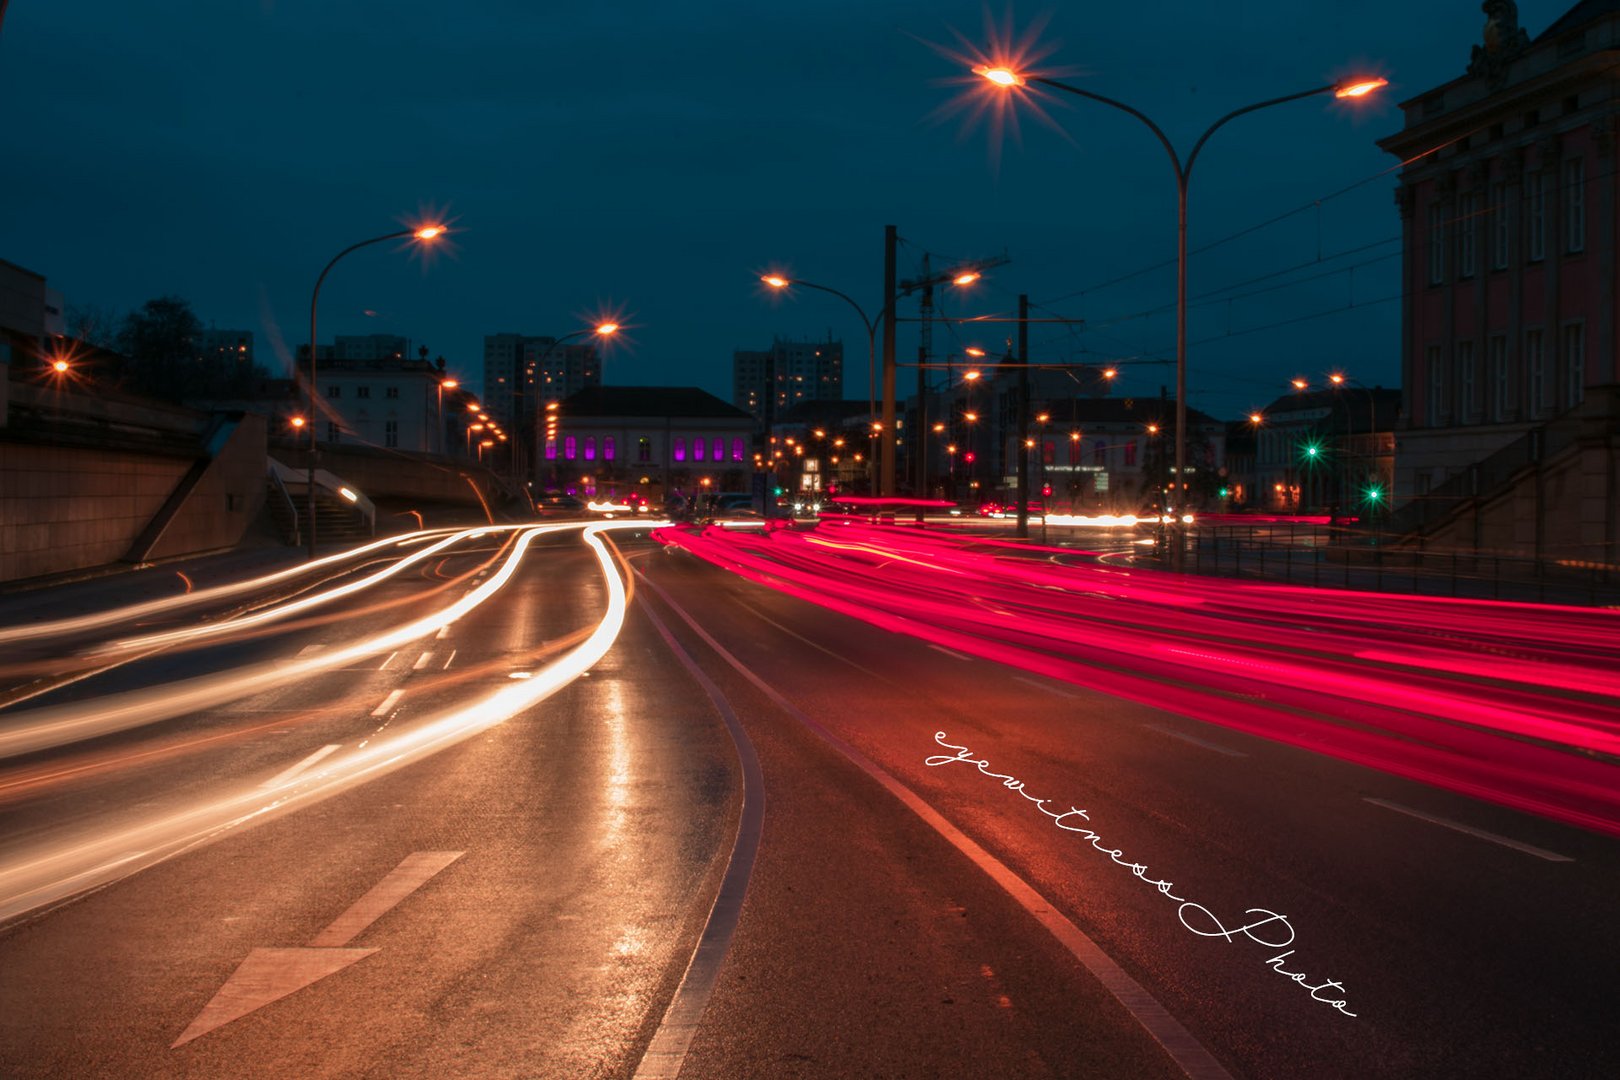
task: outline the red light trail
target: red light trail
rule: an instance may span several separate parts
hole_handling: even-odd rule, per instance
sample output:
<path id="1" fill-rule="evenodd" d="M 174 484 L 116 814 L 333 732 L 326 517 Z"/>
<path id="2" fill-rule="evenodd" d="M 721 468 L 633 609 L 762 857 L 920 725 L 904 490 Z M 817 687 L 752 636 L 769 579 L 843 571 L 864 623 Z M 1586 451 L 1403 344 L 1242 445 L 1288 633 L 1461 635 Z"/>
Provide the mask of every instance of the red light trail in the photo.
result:
<path id="1" fill-rule="evenodd" d="M 994 545 L 957 533 L 845 523 L 754 532 L 686 528 L 661 530 L 657 538 L 762 584 L 873 624 L 968 654 L 1613 835 L 1620 830 L 1620 613 L 1570 607 L 1388 595 L 1237 582 L 1078 562 L 1073 551 Z"/>

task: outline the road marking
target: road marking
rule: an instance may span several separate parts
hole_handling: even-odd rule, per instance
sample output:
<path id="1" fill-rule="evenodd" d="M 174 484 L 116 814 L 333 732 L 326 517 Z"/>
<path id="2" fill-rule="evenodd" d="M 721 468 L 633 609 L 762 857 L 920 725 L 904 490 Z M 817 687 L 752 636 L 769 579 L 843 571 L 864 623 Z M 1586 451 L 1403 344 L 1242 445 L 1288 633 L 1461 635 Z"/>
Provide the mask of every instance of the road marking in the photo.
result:
<path id="1" fill-rule="evenodd" d="M 1082 695 L 1062 690 L 1045 683 L 1015 675 L 1013 680 L 1058 696 L 1076 700 L 1082 699 Z"/>
<path id="2" fill-rule="evenodd" d="M 1363 801 L 1450 829 L 1488 841 L 1552 862 L 1575 862 L 1572 858 L 1463 824 L 1427 814 L 1389 801 L 1370 797 L 1363 797 Z"/>
<path id="3" fill-rule="evenodd" d="M 761 838 L 764 803 L 763 775 L 753 746 L 720 688 L 679 644 L 643 595 L 642 609 L 670 649 L 703 688 L 724 721 L 736 749 L 743 776 L 743 804 L 731 855 L 718 893 L 688 967 L 634 1075 L 633 1080 L 676 1080 L 686 1055 L 718 979 L 719 972 L 741 914 L 741 908 Z M 689 622 L 689 617 L 671 602 L 671 608 Z M 643 581 L 658 589 L 638 571 Z"/>
<path id="4" fill-rule="evenodd" d="M 1143 727 L 1222 754 L 1235 757 L 1248 757 L 1247 753 L 1228 748 L 1170 728 L 1150 723 L 1143 723 Z"/>
<path id="5" fill-rule="evenodd" d="M 254 948 L 171 1047 L 173 1049 L 335 973 L 380 950 L 376 948 L 345 948 L 341 947 L 462 854 L 458 852 L 414 852 L 304 948 Z"/>
<path id="6" fill-rule="evenodd" d="M 376 717 L 382 716 L 389 712 L 403 695 L 404 689 L 395 689 L 389 693 L 377 708 L 372 711 L 371 716 Z"/>
<path id="7" fill-rule="evenodd" d="M 928 647 L 936 651 L 961 661 L 970 661 L 974 658 L 939 645 L 930 643 Z"/>
<path id="8" fill-rule="evenodd" d="M 328 948 L 344 946 L 373 922 L 464 854 L 460 851 L 429 851 L 410 854 L 399 865 L 310 942 L 310 948 Z"/>
<path id="9" fill-rule="evenodd" d="M 859 664 L 845 656 L 814 641 L 786 627 L 767 616 L 750 604 L 744 603 L 743 606 L 757 617 L 775 627 L 780 631 L 874 678 L 893 682 L 891 679 Z M 667 547 L 667 551 L 680 550 L 674 547 Z"/>
<path id="10" fill-rule="evenodd" d="M 261 788 L 272 788 L 280 785 L 312 766 L 330 754 L 339 749 L 341 744 L 332 744 L 320 748 L 298 763 L 260 785 Z"/>
<path id="11" fill-rule="evenodd" d="M 390 653 L 388 657 L 380 664 L 377 670 L 385 670 L 394 658 L 399 654 L 397 650 Z"/>
<path id="12" fill-rule="evenodd" d="M 642 579 L 724 661 L 790 715 L 856 765 L 973 862 L 1047 930 L 1116 998 L 1191 1080 L 1235 1080 L 1214 1057 L 1154 996 L 1039 892 L 941 815 L 928 803 L 860 751 L 792 705 L 781 693 L 725 649 L 662 589 L 642 574 Z"/>
<path id="13" fill-rule="evenodd" d="M 412 670 L 418 671 L 424 669 L 433 656 L 433 652 L 424 652 L 413 665 Z"/>
<path id="14" fill-rule="evenodd" d="M 450 624 L 446 624 L 436 633 L 435 638 L 437 640 L 443 640 L 448 636 L 450 629 Z"/>
<path id="15" fill-rule="evenodd" d="M 453 649 L 442 666 L 442 670 L 447 670 L 454 659 L 458 650 Z"/>

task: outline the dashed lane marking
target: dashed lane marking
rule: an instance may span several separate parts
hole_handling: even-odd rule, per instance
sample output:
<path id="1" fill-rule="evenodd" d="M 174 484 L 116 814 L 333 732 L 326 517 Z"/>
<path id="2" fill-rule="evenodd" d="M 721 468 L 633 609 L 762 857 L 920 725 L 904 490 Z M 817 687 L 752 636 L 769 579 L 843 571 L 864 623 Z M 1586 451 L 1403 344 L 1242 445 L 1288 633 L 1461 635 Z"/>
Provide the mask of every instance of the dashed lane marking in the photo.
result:
<path id="1" fill-rule="evenodd" d="M 1248 757 L 1247 753 L 1239 751 L 1166 727 L 1150 723 L 1143 723 L 1143 727 L 1224 755 L 1236 757 Z"/>
<path id="2" fill-rule="evenodd" d="M 388 713 L 404 694 L 404 689 L 395 689 L 389 693 L 377 708 L 372 711 L 371 716 L 379 717 Z"/>
<path id="3" fill-rule="evenodd" d="M 327 756 L 340 748 L 340 744 L 331 744 L 317 750 L 304 759 L 275 776 L 261 785 L 262 788 L 271 788 L 281 785 L 314 765 Z"/>
<path id="4" fill-rule="evenodd" d="M 1431 815 L 1385 800 L 1363 796 L 1363 801 L 1415 818 L 1468 835 L 1491 842 L 1552 862 L 1575 862 L 1573 858 L 1447 819 Z"/>

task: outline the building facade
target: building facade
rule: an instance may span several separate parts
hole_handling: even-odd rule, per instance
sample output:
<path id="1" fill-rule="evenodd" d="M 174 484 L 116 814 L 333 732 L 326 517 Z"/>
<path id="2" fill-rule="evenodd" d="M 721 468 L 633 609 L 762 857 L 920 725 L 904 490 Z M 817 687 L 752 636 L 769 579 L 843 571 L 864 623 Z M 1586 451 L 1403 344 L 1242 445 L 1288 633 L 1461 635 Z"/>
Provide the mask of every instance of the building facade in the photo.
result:
<path id="1" fill-rule="evenodd" d="M 1402 366 L 1405 407 L 1398 430 L 1394 489 L 1396 505 L 1432 498 L 1480 463 L 1577 411 L 1595 387 L 1616 383 L 1617 219 L 1617 119 L 1620 115 L 1620 6 L 1609 0 L 1582 0 L 1535 38 L 1518 25 L 1515 4 L 1497 4 L 1465 74 L 1403 103 L 1404 128 L 1378 144 L 1405 163 L 1396 195 L 1404 236 Z"/>
<path id="2" fill-rule="evenodd" d="M 442 374 L 432 363 L 391 357 L 372 359 L 330 359 L 318 371 L 319 413 L 316 434 L 320 441 L 334 444 L 353 443 L 420 453 L 444 452 Z"/>
<path id="3" fill-rule="evenodd" d="M 693 493 L 748 490 L 749 476 L 754 472 L 754 422 L 749 414 L 698 388 L 594 386 L 577 392 L 559 403 L 554 436 L 539 431 L 536 459 L 536 490 L 559 490 L 591 499 L 640 492 L 657 508 L 674 496 L 690 497 Z"/>
<path id="4" fill-rule="evenodd" d="M 1331 515 L 1375 516 L 1389 510 L 1395 467 L 1395 428 L 1402 398 L 1399 390 L 1348 385 L 1299 392 L 1278 398 L 1265 408 L 1258 423 L 1250 423 L 1254 448 L 1252 471 L 1236 499 L 1250 508 L 1275 513 L 1327 513 Z"/>

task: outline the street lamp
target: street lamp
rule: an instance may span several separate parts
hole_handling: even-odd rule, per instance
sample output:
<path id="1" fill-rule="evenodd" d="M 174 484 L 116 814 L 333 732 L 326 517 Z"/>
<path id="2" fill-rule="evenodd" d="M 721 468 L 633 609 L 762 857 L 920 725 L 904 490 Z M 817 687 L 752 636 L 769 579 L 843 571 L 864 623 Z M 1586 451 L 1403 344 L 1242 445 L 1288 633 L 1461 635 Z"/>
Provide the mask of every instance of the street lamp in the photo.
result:
<path id="1" fill-rule="evenodd" d="M 543 370 L 547 359 L 556 348 L 566 342 L 593 335 L 605 340 L 611 337 L 622 329 L 621 324 L 611 320 L 604 320 L 590 327 L 568 333 L 554 339 L 545 346 L 535 361 L 536 367 Z M 524 449 L 514 454 L 527 452 L 527 435 L 528 423 L 527 410 L 519 403 L 514 410 L 518 417 L 518 428 L 519 444 Z M 549 425 L 553 431 L 557 401 L 547 401 L 545 408 L 551 414 L 547 417 Z M 518 464 L 514 459 L 514 472 Z M 517 393 L 521 394 L 521 382 Z M 537 460 L 542 456 L 537 453 Z"/>
<path id="2" fill-rule="evenodd" d="M 312 294 L 310 313 L 310 323 L 308 383 L 309 411 L 309 453 L 307 471 L 306 509 L 307 513 L 308 557 L 313 560 L 316 554 L 315 489 L 315 475 L 317 463 L 317 358 L 316 354 L 318 297 L 322 283 L 329 272 L 343 257 L 362 247 L 391 240 L 409 238 L 429 242 L 443 235 L 448 230 L 443 225 L 428 225 L 393 232 L 358 242 L 342 250 L 326 264 L 317 279 Z"/>
<path id="3" fill-rule="evenodd" d="M 446 436 L 443 412 L 443 396 L 445 390 L 454 390 L 460 385 L 458 380 L 451 377 L 437 381 L 436 416 L 437 436 L 435 440 L 435 451 L 441 454 L 445 453 Z"/>
<path id="4" fill-rule="evenodd" d="M 868 397 L 869 415 L 876 413 L 876 333 L 879 326 L 903 296 L 909 295 L 910 291 L 938 284 L 971 285 L 983 276 L 978 270 L 960 269 L 921 280 L 904 283 L 907 287 L 889 298 L 874 320 L 868 316 L 864 308 L 847 294 L 834 288 L 773 273 L 762 276 L 760 280 L 772 289 L 783 291 L 795 285 L 834 295 L 850 305 L 861 319 L 868 336 Z M 885 480 L 892 484 L 894 441 L 890 438 L 881 443 L 880 452 Z M 891 381 L 886 374 L 883 422 L 893 422 L 893 410 Z"/>
<path id="5" fill-rule="evenodd" d="M 1184 161 L 1161 128 L 1141 111 L 1120 101 L 1041 76 L 1020 74 L 1006 67 L 981 65 L 972 70 L 1006 92 L 1036 83 L 1108 105 L 1133 116 L 1151 130 L 1169 155 L 1176 179 L 1178 207 L 1177 244 L 1175 478 L 1183 497 L 1186 493 L 1185 456 L 1186 449 L 1187 247 L 1188 187 L 1191 171 L 1204 144 L 1219 128 L 1239 116 L 1271 106 L 1329 93 L 1340 99 L 1360 99 L 1387 85 L 1387 80 L 1380 77 L 1354 79 L 1257 102 L 1231 111 L 1206 128 Z M 1179 570 L 1183 556 L 1180 540 L 1182 514 L 1177 511 L 1173 525 L 1178 541 L 1174 546 L 1173 565 Z"/>

